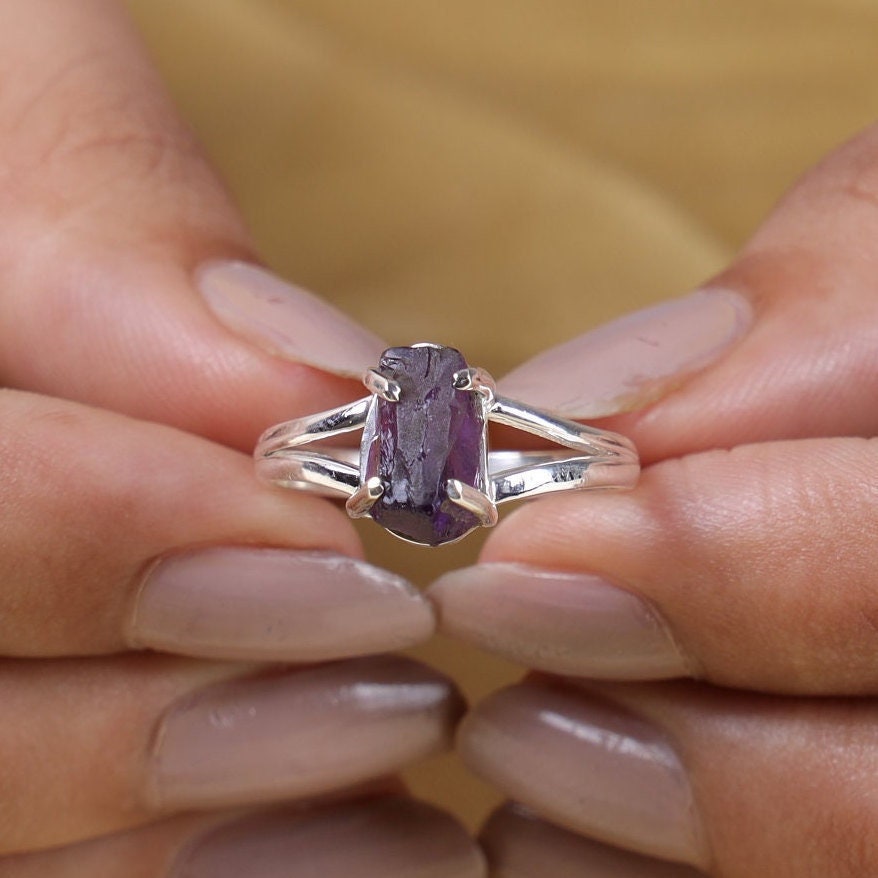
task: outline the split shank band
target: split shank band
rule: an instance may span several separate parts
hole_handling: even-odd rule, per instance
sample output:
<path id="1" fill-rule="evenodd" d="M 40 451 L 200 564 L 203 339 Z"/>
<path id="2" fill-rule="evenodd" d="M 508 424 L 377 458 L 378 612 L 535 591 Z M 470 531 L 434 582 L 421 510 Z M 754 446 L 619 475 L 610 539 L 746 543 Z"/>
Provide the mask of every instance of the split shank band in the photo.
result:
<path id="1" fill-rule="evenodd" d="M 497 395 L 491 405 L 489 419 L 533 434 L 579 452 L 572 456 L 562 449 L 546 451 L 488 451 L 488 477 L 491 499 L 496 503 L 558 491 L 603 488 L 631 489 L 638 480 L 640 468 L 634 446 L 623 436 L 541 413 L 518 402 Z M 367 397 L 342 407 L 280 424 L 263 434 L 256 450 L 258 475 L 261 479 L 284 487 L 305 490 L 345 500 L 360 489 L 360 450 L 351 448 L 335 448 L 317 452 L 305 450 L 302 446 L 319 439 L 327 439 L 363 428 L 372 398 Z"/>

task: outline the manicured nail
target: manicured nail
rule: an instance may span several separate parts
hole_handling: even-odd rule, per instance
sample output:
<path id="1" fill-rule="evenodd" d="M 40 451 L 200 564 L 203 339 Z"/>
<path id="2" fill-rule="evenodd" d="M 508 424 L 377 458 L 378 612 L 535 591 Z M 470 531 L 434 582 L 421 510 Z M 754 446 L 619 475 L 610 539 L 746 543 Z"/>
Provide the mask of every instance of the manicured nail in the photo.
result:
<path id="1" fill-rule="evenodd" d="M 314 795 L 385 775 L 449 745 L 453 727 L 464 707 L 451 682 L 437 672 L 404 658 L 383 656 L 276 673 L 210 686 L 171 708 L 157 731 L 152 760 L 153 783 L 149 792 L 154 807 L 168 809 L 211 808 Z"/>
<path id="2" fill-rule="evenodd" d="M 635 409 L 654 401 L 676 387 L 686 376 L 711 364 L 747 331 L 752 321 L 752 307 L 742 295 L 727 289 L 706 289 L 623 317 L 538 355 L 503 378 L 499 384 L 502 394 L 572 417 L 595 418 Z"/>
<path id="3" fill-rule="evenodd" d="M 460 749 L 465 762 L 511 798 L 520 801 L 553 822 L 596 839 L 646 855 L 699 865 L 706 861 L 703 834 L 686 773 L 667 736 L 646 721 L 609 702 L 585 692 L 547 684 L 528 683 L 498 692 L 476 708 L 461 726 Z"/>
<path id="4" fill-rule="evenodd" d="M 554 878 L 669 878 L 704 878 L 702 873 L 684 865 L 658 861 L 602 844 L 539 819 L 534 813 L 518 805 L 508 803 L 493 813 L 480 835 L 480 841 L 487 857 L 492 878 L 524 878 L 528 876 L 550 876 Z"/>
<path id="5" fill-rule="evenodd" d="M 363 562 L 335 554 L 263 548 L 217 547 L 167 557 L 152 568 L 140 589 L 128 632 L 129 645 L 195 656 L 230 659 L 309 662 L 397 650 L 428 639 L 434 628 L 433 612 L 428 602 L 405 579 Z"/>
<path id="6" fill-rule="evenodd" d="M 328 878 L 428 878 L 484 878 L 484 859 L 462 827 L 443 812 L 414 800 L 393 797 L 365 801 L 311 813 L 290 809 L 251 816 L 213 831 L 185 851 L 168 878 L 289 878 L 294 875 Z"/>
<path id="7" fill-rule="evenodd" d="M 224 325 L 270 353 L 341 375 L 358 377 L 377 362 L 380 354 L 387 346 L 383 341 L 327 302 L 255 265 L 236 261 L 215 261 L 202 266 L 196 274 L 196 283 L 209 307 Z"/>
<path id="8" fill-rule="evenodd" d="M 638 595 L 618 587 L 597 576 L 549 571 L 516 564 L 483 564 L 445 574 L 427 592 L 437 605 L 442 631 L 530 667 L 555 673 L 610 679 L 658 679 L 688 675 L 687 663 L 654 609 Z"/>

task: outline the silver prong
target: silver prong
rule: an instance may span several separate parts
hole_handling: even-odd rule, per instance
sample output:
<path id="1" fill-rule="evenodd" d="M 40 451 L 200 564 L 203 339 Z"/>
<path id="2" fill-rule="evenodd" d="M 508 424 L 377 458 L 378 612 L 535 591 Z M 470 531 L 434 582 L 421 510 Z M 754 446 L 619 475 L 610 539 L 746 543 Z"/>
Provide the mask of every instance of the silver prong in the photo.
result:
<path id="1" fill-rule="evenodd" d="M 365 483 L 358 488 L 356 492 L 349 497 L 345 504 L 348 514 L 352 518 L 360 518 L 368 516 L 370 509 L 384 493 L 385 489 L 380 477 L 374 476 L 367 479 Z"/>
<path id="2" fill-rule="evenodd" d="M 370 392 L 389 402 L 398 402 L 401 395 L 401 388 L 398 383 L 388 378 L 378 371 L 374 369 L 370 369 L 363 376 L 363 384 Z"/>
<path id="3" fill-rule="evenodd" d="M 496 506 L 487 495 L 475 488 L 456 479 L 449 479 L 446 483 L 446 490 L 448 498 L 457 505 L 476 515 L 483 526 L 490 527 L 496 525 L 498 518 L 498 511 Z"/>
<path id="4" fill-rule="evenodd" d="M 479 367 L 471 367 L 457 371 L 453 377 L 453 381 L 455 389 L 477 392 L 490 402 L 494 399 L 496 391 L 495 381 L 487 371 Z"/>
<path id="5" fill-rule="evenodd" d="M 475 368 L 465 368 L 454 373 L 453 378 L 453 384 L 456 390 L 475 390 L 475 378 L 477 371 Z"/>

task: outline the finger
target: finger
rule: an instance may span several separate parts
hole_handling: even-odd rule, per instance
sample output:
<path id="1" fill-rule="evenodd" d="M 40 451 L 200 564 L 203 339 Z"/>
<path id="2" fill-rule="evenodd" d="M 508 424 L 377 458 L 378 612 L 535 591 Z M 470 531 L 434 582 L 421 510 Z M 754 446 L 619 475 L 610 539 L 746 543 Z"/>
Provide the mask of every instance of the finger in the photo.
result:
<path id="1" fill-rule="evenodd" d="M 495 695 L 479 706 L 460 731 L 463 757 L 473 769 L 545 817 L 576 832 L 650 856 L 688 863 L 713 875 L 736 878 L 766 875 L 789 878 L 811 875 L 842 878 L 875 874 L 878 869 L 878 837 L 875 833 L 877 801 L 873 780 L 878 761 L 874 732 L 876 705 L 871 701 L 779 699 L 716 689 L 692 683 L 616 686 L 570 685 L 550 680 L 534 681 Z"/>
<path id="2" fill-rule="evenodd" d="M 430 607 L 413 587 L 399 577 L 356 560 L 362 550 L 345 515 L 321 500 L 265 488 L 253 477 L 252 459 L 176 430 L 69 403 L 11 391 L 0 392 L 0 557 L 3 561 L 0 595 L 0 654 L 30 656 L 109 653 L 146 647 L 192 655 L 259 660 L 312 661 L 397 649 L 428 638 L 435 627 Z"/>
<path id="3" fill-rule="evenodd" d="M 415 878 L 422 875 L 425 862 L 429 864 L 430 878 L 480 878 L 485 874 L 482 856 L 463 828 L 450 816 L 422 802 L 397 796 L 343 803 L 313 810 L 292 807 L 232 816 L 222 815 L 176 818 L 149 827 L 82 843 L 64 849 L 0 858 L 0 873 L 6 878 L 80 878 L 85 875 L 116 876 L 128 878 L 298 878 Z"/>
<path id="4" fill-rule="evenodd" d="M 659 463 L 647 470 L 639 489 L 628 495 L 546 499 L 519 510 L 494 532 L 481 557 L 489 564 L 449 576 L 431 590 L 445 631 L 544 670 L 593 677 L 640 679 L 694 675 L 725 685 L 787 693 L 878 693 L 876 567 L 878 441 L 836 439 L 768 443 Z"/>
<path id="5" fill-rule="evenodd" d="M 383 345 L 376 337 L 315 298 L 237 260 L 252 260 L 252 245 L 235 208 L 171 104 L 120 4 L 111 0 L 9 0 L 0 11 L 0 75 L 6 85 L 0 98 L 0 201 L 0 373 L 5 384 L 118 410 L 146 419 L 165 422 L 228 443 L 250 448 L 263 427 L 298 413 L 326 409 L 350 397 L 351 385 L 301 365 L 307 363 L 350 376 L 374 362 Z"/>
<path id="6" fill-rule="evenodd" d="M 0 763 L 3 767 L 4 795 L 0 810 L 0 852 L 36 850 L 111 832 L 180 811 L 238 807 L 249 804 L 312 796 L 384 776 L 446 746 L 463 704 L 451 683 L 438 673 L 404 658 L 376 657 L 301 669 L 260 670 L 153 656 L 92 660 L 6 662 L 0 669 L 0 697 L 7 715 L 16 719 L 0 728 Z"/>
<path id="7" fill-rule="evenodd" d="M 529 810 L 520 806 L 506 805 L 492 814 L 480 836 L 480 842 L 485 852 L 493 878 L 598 878 L 697 878 L 702 874 L 687 866 L 648 858 L 596 842 L 542 820 Z"/>
<path id="8" fill-rule="evenodd" d="M 818 165 L 794 187 L 729 267 L 694 294 L 627 317 L 537 356 L 499 382 L 504 393 L 576 418 L 589 419 L 636 412 L 613 420 L 612 427 L 633 437 L 648 461 L 759 440 L 834 435 L 874 435 L 878 429 L 878 411 L 862 401 L 873 397 L 878 383 L 878 314 L 872 241 L 878 233 L 878 126 L 873 126 Z"/>

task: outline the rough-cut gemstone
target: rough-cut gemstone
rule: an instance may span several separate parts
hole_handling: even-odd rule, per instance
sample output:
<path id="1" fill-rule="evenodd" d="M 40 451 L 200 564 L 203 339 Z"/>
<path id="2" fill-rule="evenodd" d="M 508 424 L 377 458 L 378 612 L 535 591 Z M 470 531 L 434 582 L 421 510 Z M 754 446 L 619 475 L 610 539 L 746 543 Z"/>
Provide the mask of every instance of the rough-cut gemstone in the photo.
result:
<path id="1" fill-rule="evenodd" d="M 381 356 L 377 371 L 400 385 L 401 393 L 398 403 L 377 397 L 364 429 L 361 453 L 363 481 L 377 475 L 385 486 L 384 494 L 371 509 L 372 518 L 393 533 L 407 540 L 434 546 L 458 539 L 480 524 L 478 518 L 449 499 L 446 488 L 447 481 L 453 478 L 484 491 L 482 465 L 484 438 L 484 423 L 480 395 L 474 392 L 455 389 L 453 375 L 468 366 L 460 352 L 452 348 L 430 345 L 389 348 Z"/>

